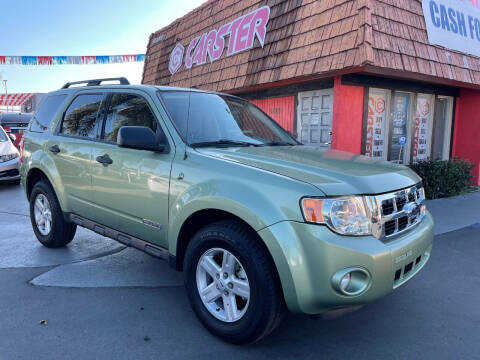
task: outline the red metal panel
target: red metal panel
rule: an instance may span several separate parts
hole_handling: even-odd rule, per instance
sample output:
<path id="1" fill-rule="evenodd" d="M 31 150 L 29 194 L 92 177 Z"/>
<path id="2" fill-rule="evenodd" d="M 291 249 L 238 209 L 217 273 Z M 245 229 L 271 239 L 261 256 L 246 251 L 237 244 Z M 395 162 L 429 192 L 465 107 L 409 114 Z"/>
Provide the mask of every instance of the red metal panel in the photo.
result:
<path id="1" fill-rule="evenodd" d="M 280 125 L 286 130 L 292 133 L 294 132 L 294 99 L 293 95 L 288 97 L 282 97 L 265 99 L 255 100 L 250 101 L 257 106 L 276 121 Z"/>
<path id="2" fill-rule="evenodd" d="M 361 154 L 362 128 L 363 124 L 364 102 L 364 87 L 343 85 L 341 82 L 341 77 L 337 76 L 334 80 L 334 101 L 333 110 L 332 133 L 332 149 L 345 151 L 357 154 Z"/>

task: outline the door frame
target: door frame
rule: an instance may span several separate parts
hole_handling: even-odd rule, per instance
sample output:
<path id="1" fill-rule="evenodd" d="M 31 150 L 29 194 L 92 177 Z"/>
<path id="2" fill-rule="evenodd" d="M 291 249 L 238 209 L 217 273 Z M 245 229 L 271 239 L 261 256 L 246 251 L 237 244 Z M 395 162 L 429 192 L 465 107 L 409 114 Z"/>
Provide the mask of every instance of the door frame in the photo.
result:
<path id="1" fill-rule="evenodd" d="M 452 133 L 452 124 L 454 120 L 455 98 L 448 96 L 442 95 L 438 95 L 437 98 L 440 99 L 447 99 L 447 112 L 445 122 L 445 131 L 443 141 L 442 160 L 448 160 L 451 156 L 451 151 L 453 147 L 451 142 L 453 138 Z M 433 125 L 432 130 L 433 132 Z"/>

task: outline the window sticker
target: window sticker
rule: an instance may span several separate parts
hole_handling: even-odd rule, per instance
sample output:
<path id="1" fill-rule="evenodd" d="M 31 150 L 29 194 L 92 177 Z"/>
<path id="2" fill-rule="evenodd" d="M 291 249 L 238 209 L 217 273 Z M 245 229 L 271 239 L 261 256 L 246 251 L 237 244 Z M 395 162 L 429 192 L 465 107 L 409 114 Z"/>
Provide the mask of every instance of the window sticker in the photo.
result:
<path id="1" fill-rule="evenodd" d="M 417 106 L 415 119 L 413 148 L 412 149 L 412 158 L 414 163 L 419 161 L 426 160 L 430 157 L 429 137 L 433 110 L 432 96 L 419 95 L 417 99 Z"/>
<path id="2" fill-rule="evenodd" d="M 386 108 L 386 104 L 387 92 L 383 90 L 372 89 L 370 91 L 368 103 L 368 111 L 366 135 L 365 148 L 365 155 L 377 159 L 384 159 L 385 151 L 385 130 Z"/>

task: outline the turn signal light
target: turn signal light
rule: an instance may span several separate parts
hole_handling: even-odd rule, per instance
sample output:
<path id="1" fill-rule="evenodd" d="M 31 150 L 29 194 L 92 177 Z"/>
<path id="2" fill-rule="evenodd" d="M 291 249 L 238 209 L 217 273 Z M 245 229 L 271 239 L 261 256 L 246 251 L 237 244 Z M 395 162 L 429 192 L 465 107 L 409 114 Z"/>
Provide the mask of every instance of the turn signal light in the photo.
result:
<path id="1" fill-rule="evenodd" d="M 304 214 L 305 220 L 309 222 L 318 223 L 324 223 L 323 211 L 322 208 L 323 208 L 324 200 L 318 199 L 312 199 L 306 198 L 302 200 L 302 207 Z"/>

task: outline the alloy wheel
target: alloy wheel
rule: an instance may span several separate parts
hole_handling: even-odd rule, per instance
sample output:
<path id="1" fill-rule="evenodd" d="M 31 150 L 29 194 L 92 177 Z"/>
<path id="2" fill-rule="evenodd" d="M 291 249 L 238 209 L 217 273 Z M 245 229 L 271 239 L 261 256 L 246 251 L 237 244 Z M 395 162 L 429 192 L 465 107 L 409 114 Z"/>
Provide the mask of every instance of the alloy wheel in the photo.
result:
<path id="1" fill-rule="evenodd" d="M 52 215 L 49 201 L 44 194 L 40 194 L 35 198 L 34 208 L 34 212 L 35 222 L 38 230 L 42 235 L 46 236 L 50 233 L 52 225 Z"/>
<path id="2" fill-rule="evenodd" d="M 225 322 L 234 322 L 240 320 L 245 314 L 249 304 L 250 294 L 250 288 L 248 279 L 243 266 L 237 258 L 227 250 L 219 248 L 215 248 L 207 251 L 201 256 L 197 265 L 196 276 L 197 289 L 204 305 L 211 314 L 218 319 Z"/>

